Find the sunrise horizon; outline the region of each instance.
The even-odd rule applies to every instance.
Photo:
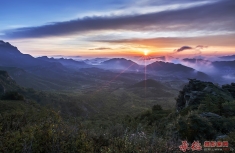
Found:
[[[233,152],[235,147],[235,22],[235,0],[84,0],[1,0],[0,5],[0,152],[45,153],[85,153],[149,153],[178,152]]]
[[[99,2],[93,2],[89,1],[81,3],[75,1],[58,3],[58,5],[54,5],[55,0],[47,3],[47,8],[42,0],[34,3],[29,1],[17,2],[15,4],[14,10],[11,9],[11,3],[5,2],[0,7],[4,14],[3,18],[4,22],[0,23],[0,40],[6,41],[18,47],[22,53],[34,56],[52,56],[56,55],[71,56],[100,57],[115,57],[138,56],[144,55],[146,50],[150,56],[164,56],[173,55],[179,57],[192,56],[215,56],[230,55],[234,54],[235,49],[235,45],[233,41],[235,39],[234,24],[233,10],[234,2],[231,0],[206,1],[202,0],[195,2],[182,1],[172,2],[155,1],[157,2],[143,1],[109,1],[104,0]],[[20,11],[21,13],[17,15],[14,14]]]

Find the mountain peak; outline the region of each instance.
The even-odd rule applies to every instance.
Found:
[[[123,58],[114,58],[107,60],[101,63],[104,64],[108,63],[112,63],[115,62],[113,63],[119,62],[123,62],[123,64],[126,63],[132,63],[138,65],[138,64],[130,60]]]
[[[22,53],[18,50],[18,48],[12,45],[8,42],[3,42],[5,41],[0,40],[0,56],[2,56],[4,58],[3,56],[6,54],[17,54],[17,55]]]
[[[46,60],[46,61],[49,60],[55,60],[53,57],[43,56],[39,57],[37,57],[37,59]]]
[[[0,47],[12,47],[16,48],[16,47],[11,45],[9,42],[5,42],[2,40],[0,40]]]
[[[48,56],[42,56],[38,58],[46,58],[47,60]]]
[[[140,66],[136,63],[130,60],[128,60],[124,58],[113,58],[108,60],[107,60],[101,63],[101,66],[102,64],[103,68],[108,69],[121,69],[136,70],[140,69]]]
[[[235,54],[233,55],[223,56],[219,57],[220,59],[227,60],[235,60]]]

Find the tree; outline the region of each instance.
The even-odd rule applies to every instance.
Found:
[[[154,112],[157,111],[162,110],[162,107],[161,106],[157,104],[158,105],[154,105],[152,108],[153,113]]]
[[[13,91],[9,92],[7,92],[0,98],[3,100],[24,100],[24,97],[17,92]]]

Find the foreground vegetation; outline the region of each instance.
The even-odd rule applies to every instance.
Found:
[[[146,153],[157,152],[179,152],[179,146],[182,140],[186,140],[190,143],[198,139],[201,143],[207,140],[228,140],[231,147],[235,147],[235,102],[229,91],[233,92],[232,86],[226,86],[229,90],[225,90],[210,83],[202,82],[196,80],[189,82],[189,85],[185,86],[176,99],[176,107],[172,109],[161,103],[157,104],[150,101],[145,102],[134,93],[138,93],[143,89],[129,89],[130,92],[125,93],[121,90],[117,90],[113,93],[106,91],[92,94],[83,94],[44,92],[18,87],[11,79],[5,80],[2,78],[0,82],[7,90],[3,87],[0,96],[0,152],[69,152],[114,153],[118,152],[123,153],[137,153],[142,152]],[[197,95],[190,99],[192,103],[186,104],[182,98],[192,93]],[[204,87],[210,92],[205,92]],[[151,100],[157,97],[151,96]]]
[[[0,136],[1,140],[0,147],[0,152],[75,152],[146,152],[151,150],[154,152],[159,151],[167,147],[163,139],[159,138],[153,133],[146,131],[142,125],[135,121],[139,120],[129,117],[124,118],[120,117],[116,120],[106,120],[93,123],[96,121],[87,121],[77,118],[62,118],[59,113],[53,110],[44,108],[30,101],[0,101],[1,110],[0,123],[0,129],[1,131]],[[162,110],[159,111],[162,111],[157,118],[161,116],[165,116],[170,113]]]
[[[151,110],[146,111],[135,117],[129,116],[119,116],[115,118],[103,118],[90,120],[72,117],[62,117],[60,113],[55,111],[52,109],[45,108],[31,101],[5,101],[0,101],[1,116],[0,117],[0,152],[127,152],[164,152],[176,150],[177,151],[180,144],[180,140],[185,139],[189,141],[198,140],[202,141],[207,140],[215,140],[218,131],[225,134],[229,130],[228,136],[223,140],[229,140],[230,145],[235,145],[234,135],[235,117],[217,120],[212,120],[208,122],[208,120],[199,116],[197,111],[193,111],[187,114],[180,114],[170,110],[162,110],[161,106],[159,105],[154,106]],[[230,104],[235,105],[235,102]]]

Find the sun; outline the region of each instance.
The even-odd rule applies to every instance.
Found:
[[[148,50],[144,50],[144,55],[147,56],[148,54]]]

